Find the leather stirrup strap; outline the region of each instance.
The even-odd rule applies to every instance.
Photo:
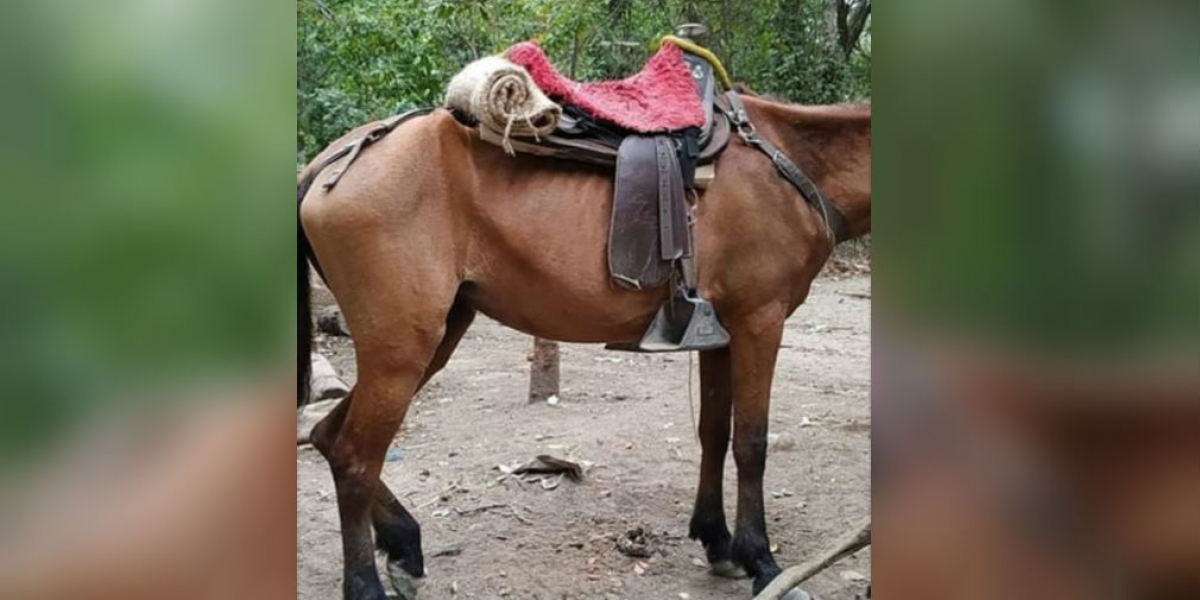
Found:
[[[801,169],[783,153],[758,134],[749,120],[739,94],[730,89],[726,94],[731,107],[727,109],[718,104],[718,108],[725,113],[743,141],[769,156],[778,170],[801,194],[804,199],[817,210],[829,228],[835,244],[849,238],[845,217],[823,195],[809,177],[805,175]]]

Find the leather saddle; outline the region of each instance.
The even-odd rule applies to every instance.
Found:
[[[715,110],[716,82],[709,60],[684,51],[683,57],[704,110],[704,126],[648,134],[635,132],[594,118],[580,107],[567,104],[555,132],[538,140],[508,138],[514,151],[613,167],[615,171],[613,204],[608,243],[609,274],[618,285],[639,290],[656,288],[671,283],[672,294],[660,309],[646,332],[638,340],[608,344],[610,349],[646,352],[690,351],[719,348],[728,344],[728,336],[710,303],[698,295],[691,223],[693,206],[688,202],[688,191],[705,184],[697,181],[696,170],[710,164],[727,146],[733,128],[723,112]],[[480,128],[483,139],[500,145],[501,140],[486,128]]]

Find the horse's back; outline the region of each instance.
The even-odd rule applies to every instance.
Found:
[[[435,174],[432,168],[443,166],[430,164],[431,157],[443,153],[448,147],[461,148],[465,140],[463,131],[448,111],[434,111],[428,115],[417,117],[402,123],[374,143],[364,146],[360,152],[351,152],[346,156],[335,158],[338,153],[387,123],[383,120],[367,123],[357,127],[331,143],[311,161],[299,175],[299,179],[315,178],[314,183],[324,183],[335,171],[344,171],[334,187],[328,189],[321,184],[309,190],[303,202],[321,195],[336,198],[351,198],[365,193],[371,195],[380,188],[389,189],[399,184],[408,188],[422,176],[426,179]]]
[[[345,271],[388,271],[400,277],[398,265],[405,264],[404,276],[415,277],[412,266],[419,266],[423,277],[451,277],[477,309],[512,327],[558,339],[599,341],[636,335],[661,300],[661,294],[620,289],[609,278],[606,253],[613,175],[610,170],[554,159],[507,154],[455,120],[448,111],[439,110],[403,124],[361,153],[347,169],[343,157],[318,172],[301,206],[301,219],[319,262],[336,261],[344,264],[330,267],[330,287],[338,298],[363,295],[364,290],[337,289],[361,286],[379,277]],[[348,133],[315,158],[302,175],[312,177],[317,166],[376,125],[371,123]],[[336,170],[346,169],[330,191],[321,185]],[[546,322],[544,315],[566,311],[576,318]]]

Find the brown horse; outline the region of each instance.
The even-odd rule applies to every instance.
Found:
[[[313,432],[312,441],[329,462],[336,482],[345,558],[344,598],[382,600],[385,596],[373,561],[372,531],[391,562],[415,578],[424,574],[418,525],[379,478],[382,462],[415,393],[447,362],[477,311],[525,333],[566,342],[637,341],[668,294],[668,287],[647,291],[624,290],[610,279],[605,252],[613,189],[612,170],[522,155],[510,157],[441,110],[405,123],[361,155],[333,189],[310,185],[327,157],[366,130],[364,126],[332,145],[302,173],[300,217],[301,365],[307,365],[310,325],[307,315],[308,256],[313,259],[345,313],[356,347],[358,380],[353,392]],[[716,163],[716,179],[699,201],[695,229],[701,295],[711,301],[732,340],[727,348],[701,352],[701,473],[689,534],[702,542],[715,572],[728,575],[745,568],[757,593],[781,571],[772,556],[765,526],[763,491],[771,384],[785,320],[805,299],[811,284],[835,245],[820,215],[779,173],[766,155],[734,138]],[[746,97],[746,111],[760,133],[801,167],[844,217],[851,238],[870,230],[870,106],[800,107]],[[738,477],[738,499],[734,535],[727,529],[721,479],[732,434]]]

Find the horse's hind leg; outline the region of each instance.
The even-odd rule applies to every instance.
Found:
[[[398,588],[402,583],[395,581],[397,575],[393,565],[414,578],[424,575],[424,567],[419,524],[405,509],[381,479],[377,488],[371,515],[376,534],[376,545],[388,555],[389,570],[393,575],[393,582]],[[418,393],[432,377],[445,366],[463,336],[474,319],[475,311],[460,297],[452,306],[446,321],[445,333],[417,388]]]
[[[371,507],[371,518],[376,534],[376,545],[387,554],[389,566],[394,565],[412,577],[421,577],[424,573],[420,528],[418,522],[412,517],[382,480],[377,483],[374,500]],[[445,333],[417,388],[418,392],[447,362],[473,320],[476,311],[460,298],[452,306],[446,320]],[[342,429],[347,414],[354,397],[353,391],[315,426],[312,435],[312,444],[328,459],[333,443]],[[393,581],[398,587],[403,584]]]
[[[381,478],[377,483],[374,500],[371,507],[371,520],[376,532],[376,545],[387,554],[389,563],[395,565],[413,577],[421,577],[424,573],[419,524],[404,508]],[[353,396],[352,392],[313,428],[312,444],[329,460],[332,445],[342,427]]]
[[[395,286],[394,273],[386,279],[366,277],[360,289],[371,290],[370,299],[353,294],[345,307],[354,332],[359,375],[351,401],[346,404],[344,420],[326,453],[335,480],[342,531],[344,559],[344,597],[348,600],[382,600],[386,597],[375,566],[372,519],[384,456],[444,335],[446,316],[453,297],[453,288],[439,295],[437,286]],[[415,295],[408,292],[420,288],[425,294]]]

